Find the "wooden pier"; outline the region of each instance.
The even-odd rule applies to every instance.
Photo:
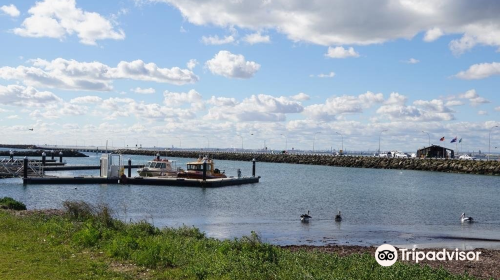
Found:
[[[129,178],[125,177],[119,178],[91,177],[33,177],[23,178],[23,184],[104,184],[113,184],[136,185],[145,185],[168,186],[191,187],[213,188],[247,184],[259,183],[260,176],[255,177],[227,178],[208,179],[204,180],[200,179],[192,179],[172,177],[137,177]]]

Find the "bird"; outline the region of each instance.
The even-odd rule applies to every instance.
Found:
[[[302,222],[308,222],[310,218],[313,218],[309,215],[310,213],[309,209],[307,213],[308,214],[302,214],[300,217]]]
[[[341,212],[342,211],[338,211],[338,213],[339,214],[335,215],[335,221],[338,222],[342,221]]]
[[[467,222],[471,223],[472,221],[473,223],[473,218],[471,217],[467,217],[466,218],[465,213],[462,213],[461,217],[461,221],[462,223]]]
[[[28,130],[33,131],[33,128],[29,128]]]

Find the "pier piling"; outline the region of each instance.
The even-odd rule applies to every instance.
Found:
[[[207,163],[205,159],[203,162],[203,180],[205,183],[206,179]]]
[[[46,164],[46,154],[44,151],[42,154],[42,166],[45,166]]]
[[[28,177],[28,158],[26,157],[24,157],[23,164],[23,177],[26,178]]]
[[[255,177],[256,171],[256,161],[254,157],[252,160],[252,177]]]
[[[131,178],[131,174],[132,164],[131,164],[132,162],[130,158],[128,160],[128,177]]]
[[[59,158],[60,156],[59,161],[61,164],[63,161],[63,155],[62,151],[60,152],[59,153]]]

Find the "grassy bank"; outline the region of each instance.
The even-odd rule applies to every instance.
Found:
[[[372,256],[367,254],[341,257],[335,254],[302,251],[292,252],[288,250],[262,243],[255,234],[236,240],[219,240],[208,238],[197,229],[189,227],[158,229],[145,222],[128,224],[113,219],[108,208],[104,206],[95,207],[79,202],[68,202],[64,204],[66,210],[58,215],[49,215],[43,212],[22,215],[11,210],[0,210],[0,279],[200,279],[413,279],[470,279],[464,276],[455,276],[444,270],[397,263],[391,267],[380,267]]]

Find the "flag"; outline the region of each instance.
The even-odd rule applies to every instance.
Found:
[[[441,139],[440,137],[440,141],[444,141],[445,139],[444,135]]]
[[[459,141],[460,144],[462,141],[462,137]]]
[[[453,143],[457,141],[457,137],[456,137],[452,139],[450,143]]]

